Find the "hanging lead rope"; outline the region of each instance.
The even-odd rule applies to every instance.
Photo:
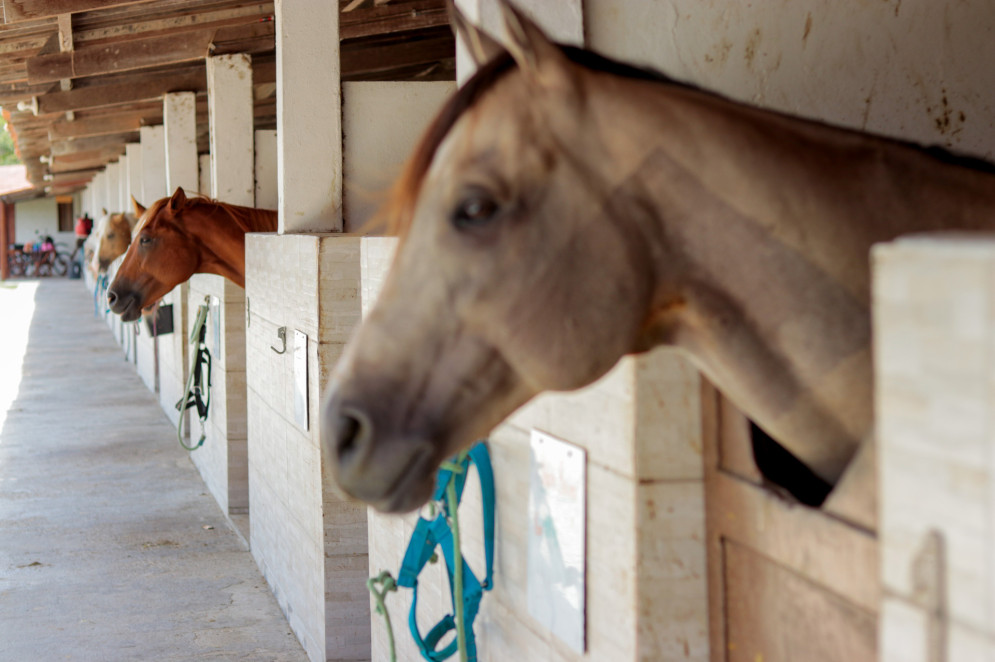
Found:
[[[477,662],[473,625],[483,593],[493,587],[494,509],[495,502],[493,472],[486,442],[478,442],[470,450],[461,452],[453,462],[443,463],[437,475],[437,482],[433,502],[443,503],[432,519],[419,518],[406,551],[395,585],[413,589],[411,608],[409,614],[409,630],[423,657],[430,662],[443,662],[459,650],[461,662]],[[475,464],[480,482],[483,511],[484,545],[486,570],[483,582],[479,581],[462,556],[458,508],[471,462]],[[448,614],[423,637],[417,625],[417,578],[426,564],[437,561],[436,546],[441,547],[446,563],[454,614]],[[385,616],[394,661],[392,630],[384,601],[387,591],[396,590],[393,579],[387,571],[367,583],[376,597],[377,611]],[[445,648],[437,650],[440,640],[455,629],[456,637]],[[377,583],[383,586],[383,591],[374,590]]]
[[[183,397],[177,402],[176,407],[180,414],[177,430],[178,441],[183,448],[189,451],[196,450],[202,446],[206,437],[205,424],[209,413],[211,381],[211,356],[205,342],[206,334],[206,321],[209,309],[210,299],[209,294],[200,306],[189,339],[189,346],[196,344],[196,350],[193,357]],[[192,446],[187,445],[184,440],[184,411],[192,407],[196,408],[200,422],[201,435],[197,444]]]

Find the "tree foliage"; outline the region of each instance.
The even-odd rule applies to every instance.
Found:
[[[13,140],[7,129],[7,121],[0,115],[0,165],[9,165],[22,163],[15,152]]]

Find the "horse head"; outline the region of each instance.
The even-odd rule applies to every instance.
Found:
[[[439,462],[485,435],[504,418],[541,391],[577,389],[604,375],[622,355],[637,349],[652,294],[653,257],[637,229],[609,222],[625,199],[611,200],[609,175],[598,170],[605,149],[589,122],[606,120],[588,115],[585,99],[586,73],[519,11],[502,2],[508,51],[488,60],[436,117],[397,183],[385,213],[402,235],[395,261],[377,303],[350,342],[331,376],[324,403],[321,435],[329,467],[341,490],[384,511],[399,512],[416,508],[430,496]],[[496,50],[496,42],[457,15],[456,22],[481,61]]]
[[[127,322],[137,320],[142,310],[151,306],[163,296],[195,273],[200,259],[197,243],[184,228],[183,214],[189,203],[182,188],[177,188],[172,197],[159,199],[147,209],[132,198],[138,220],[134,231],[135,237],[125,253],[116,275],[107,292],[107,300],[111,310]]]
[[[106,214],[101,220],[99,233],[93,255],[93,270],[98,273],[105,273],[112,262],[127,251],[132,239],[132,230],[137,218],[127,212]]]

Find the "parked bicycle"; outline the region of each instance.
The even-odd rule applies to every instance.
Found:
[[[43,237],[40,241],[24,244],[13,244],[8,247],[7,257],[11,276],[36,277],[46,277],[51,276],[64,277],[69,273],[71,262],[70,256],[64,252],[60,252],[51,237]]]

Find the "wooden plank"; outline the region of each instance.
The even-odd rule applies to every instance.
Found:
[[[811,583],[844,600],[854,608],[876,615],[881,594],[877,537],[819,510],[783,500],[768,490],[724,471],[720,451],[723,446],[719,394],[709,385],[703,382],[702,403],[707,508],[708,570],[711,656],[714,662],[727,662],[733,658],[727,648],[726,633],[739,626],[729,620],[740,616],[727,612],[728,596],[726,588],[729,543],[733,542],[751,550]]]
[[[273,14],[273,2],[264,2],[251,5],[192,13],[170,14],[164,17],[145,20],[119,20],[110,25],[85,29],[77,29],[74,36],[77,47],[102,45],[101,42],[118,41],[142,37],[161,36],[167,34],[175,34],[181,31],[223,27],[251,22],[255,23]]]
[[[340,14],[340,40],[346,40],[444,26],[449,24],[445,0],[423,0],[416,2],[400,3],[375,6]]]
[[[140,139],[137,131],[122,133],[67,141],[51,142],[51,155],[56,156],[63,156],[81,152],[85,152],[112,147]]]
[[[141,115],[127,115],[90,119],[80,119],[69,122],[65,121],[52,124],[49,130],[49,139],[53,142],[77,138],[90,137],[134,131],[140,128],[142,121]]]
[[[200,67],[181,74],[147,75],[144,81],[140,81],[83,87],[65,92],[54,92],[38,97],[40,112],[47,113],[74,110],[160,98],[166,93],[176,91],[192,91],[201,92],[207,90],[206,72]]]
[[[9,24],[27,20],[46,18],[66,13],[74,13],[124,5],[139,4],[151,0],[4,0],[3,5],[5,23]]]
[[[173,35],[128,41],[110,45],[81,48],[77,50],[37,56],[26,61],[29,83],[51,82],[66,78],[76,78],[186,62],[207,57],[216,30],[198,30]]]
[[[446,30],[425,39],[415,40],[401,40],[386,42],[375,40],[364,42],[343,43],[341,53],[341,70],[343,79],[357,80],[395,69],[400,66],[427,65],[449,58],[455,58],[455,43],[452,34]]]
[[[796,662],[800,660],[807,662],[874,662],[877,658],[876,613],[856,607],[843,598],[798,574],[792,572],[744,546],[727,540],[725,554],[726,564],[725,581],[726,591],[727,639],[724,646],[729,662]]]

